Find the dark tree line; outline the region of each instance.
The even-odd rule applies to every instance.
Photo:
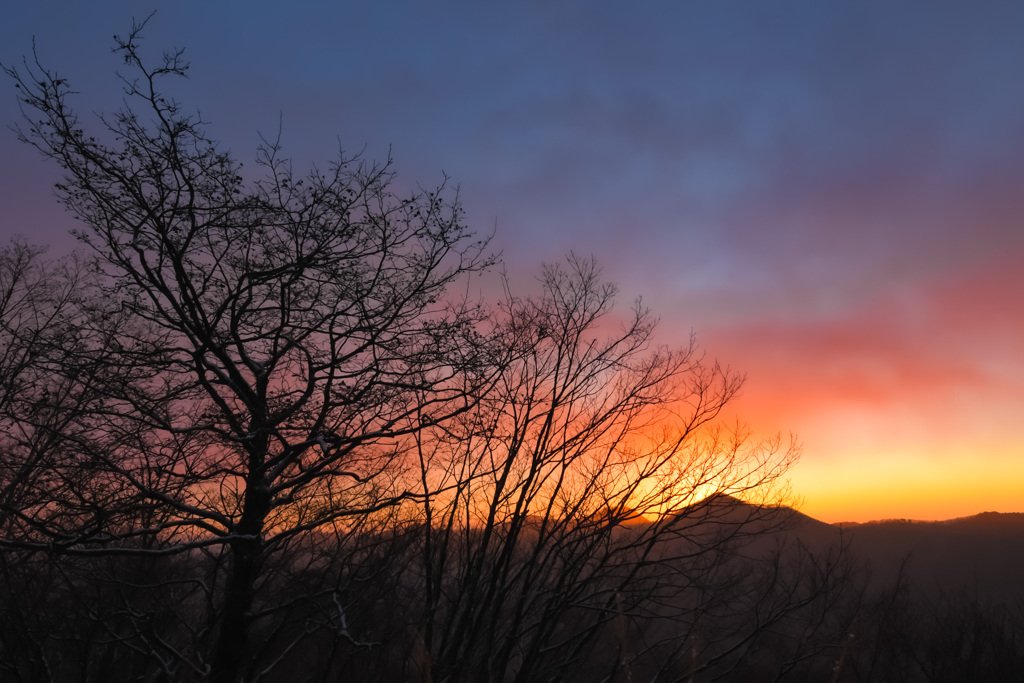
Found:
[[[639,303],[623,315],[593,262],[576,257],[542,268],[539,293],[484,302],[466,293],[497,261],[468,227],[453,189],[400,191],[389,161],[378,165],[342,153],[326,168],[296,174],[277,141],[264,141],[250,171],[208,137],[205,124],[166,94],[167,81],[188,72],[182,51],[168,53],[152,67],[142,58],[138,26],[115,46],[126,67],[124,109],[86,121],[73,106],[71,84],[36,60],[4,69],[18,90],[25,116],[19,135],[66,172],[56,191],[79,225],[80,254],[56,262],[22,241],[0,251],[0,471],[0,677],[14,681],[361,680],[479,681],[744,680],[802,675],[823,664],[840,673],[848,632],[867,605],[847,557],[761,542],[786,524],[782,479],[795,451],[778,441],[757,442],[719,419],[742,379],[704,356],[695,344],[669,349],[655,340],[656,319]]]

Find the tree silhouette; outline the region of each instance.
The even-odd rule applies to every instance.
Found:
[[[59,196],[83,226],[75,234],[91,251],[92,281],[77,295],[73,334],[46,361],[47,378],[86,397],[59,423],[35,424],[46,444],[54,484],[40,500],[4,502],[18,532],[4,540],[11,547],[79,553],[172,554],[219,546],[228,553],[227,575],[217,592],[218,618],[208,665],[213,680],[234,680],[245,658],[255,590],[267,558],[306,531],[395,505],[407,495],[396,479],[411,436],[470,409],[488,381],[486,323],[478,306],[450,294],[452,285],[493,262],[464,225],[457,197],[441,188],[397,197],[389,162],[377,167],[342,154],[328,169],[297,177],[275,141],[259,148],[260,178],[247,180],[242,167],[205,135],[203,124],[162,93],[163,81],[187,72],[181,51],[166,54],[157,67],[147,67],[138,51],[139,25],[116,48],[132,71],[123,77],[128,105],[116,114],[100,116],[101,131],[87,130],[71,106],[69,83],[38,64],[6,69],[19,89],[27,120],[21,137],[66,169]]]
[[[410,585],[408,602],[423,610],[416,628],[430,657],[431,678],[439,680],[570,680],[583,669],[599,677],[627,666],[647,649],[641,645],[627,647],[625,634],[652,620],[659,604],[673,602],[681,608],[684,594],[696,595],[725,570],[722,552],[761,516],[760,510],[733,497],[746,494],[760,502],[777,502],[775,484],[792,456],[770,444],[747,444],[744,432],[723,430],[714,423],[740,386],[740,378],[703,356],[694,343],[676,350],[654,344],[655,319],[639,304],[618,322],[614,315],[615,288],[602,281],[594,262],[572,257],[566,266],[548,266],[543,270],[541,296],[522,299],[509,296],[498,337],[510,349],[497,384],[474,411],[454,422],[421,450],[423,532],[419,558],[409,559],[423,577]],[[601,653],[595,643],[613,646]]]
[[[18,88],[25,113],[21,137],[66,171],[57,193],[77,219],[85,256],[47,266],[31,248],[15,244],[0,255],[4,351],[0,359],[0,418],[4,425],[0,532],[4,582],[82,608],[57,621],[47,609],[34,614],[12,591],[9,607],[18,625],[0,633],[0,652],[27,652],[9,671],[30,679],[274,680],[289,662],[315,679],[332,680],[343,672],[377,680],[584,680],[623,677],[663,656],[662,671],[697,673],[734,665],[761,633],[809,606],[835,581],[829,562],[795,579],[763,556],[746,565],[733,562],[740,540],[775,528],[794,449],[718,424],[742,378],[704,357],[694,343],[675,350],[655,343],[656,320],[639,302],[622,318],[613,308],[616,292],[591,261],[574,257],[542,271],[540,294],[484,305],[465,296],[467,281],[496,262],[464,223],[457,193],[444,187],[399,194],[391,168],[341,154],[327,169],[296,175],[277,140],[262,140],[255,172],[245,168],[206,134],[204,123],[165,94],[166,81],[187,73],[182,51],[167,53],[153,68],[140,56],[138,24],[116,47],[126,66],[126,107],[88,127],[76,112],[69,83],[36,61],[5,70]],[[761,612],[753,630],[741,619],[751,609]],[[765,582],[751,576],[754,566],[766,568]],[[54,638],[66,639],[58,654],[47,644]]]

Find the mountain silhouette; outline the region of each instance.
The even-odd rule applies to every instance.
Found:
[[[916,590],[931,596],[950,591],[963,592],[984,601],[1002,601],[1024,596],[1024,582],[1021,578],[1021,569],[1024,565],[1024,513],[985,512],[971,516],[941,521],[883,520],[860,523],[828,524],[786,507],[776,513],[788,517],[789,524],[776,533],[789,542],[796,542],[812,550],[822,551],[830,546],[846,548],[855,562],[859,562],[871,575],[871,582],[877,586],[890,585],[901,577]]]

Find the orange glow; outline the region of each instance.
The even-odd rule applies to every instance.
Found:
[[[863,458],[849,455],[827,461],[810,461],[802,463],[792,473],[793,488],[803,496],[802,512],[826,522],[853,521],[860,522],[881,519],[904,518],[924,520],[940,520],[973,515],[984,511],[1019,512],[1024,488],[1024,464],[1017,455],[1024,447],[1022,443],[1007,444],[1001,452],[991,452],[972,458],[961,457],[961,447],[954,446],[938,453],[931,451],[876,453],[867,464]]]
[[[802,511],[825,522],[864,521],[889,518],[948,519],[987,511],[1024,512],[1024,436],[1019,427],[1024,408],[1024,370],[1019,357],[1024,344],[1024,319],[994,301],[994,293],[1024,295],[1024,281],[1018,276],[1020,252],[997,262],[964,269],[902,291],[880,292],[851,306],[808,317],[788,318],[768,312],[759,319],[720,325],[702,339],[711,353],[748,374],[748,381],[730,415],[751,425],[757,435],[792,432],[802,444],[802,459],[790,473],[793,493],[803,500]]]

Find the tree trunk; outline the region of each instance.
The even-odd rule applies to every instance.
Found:
[[[250,655],[248,632],[256,580],[259,574],[262,557],[262,529],[269,507],[269,493],[264,486],[249,485],[246,495],[246,505],[240,521],[234,532],[241,537],[229,543],[230,559],[219,630],[213,651],[210,679],[213,683],[235,683],[240,680]]]

